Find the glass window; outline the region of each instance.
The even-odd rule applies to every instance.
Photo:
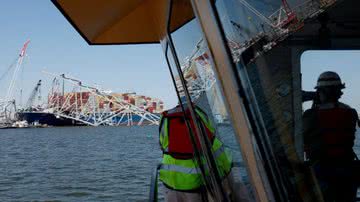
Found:
[[[340,76],[341,80],[345,85],[345,89],[343,89],[343,93],[339,101],[353,108],[358,112],[360,112],[360,94],[358,90],[358,86],[360,85],[358,77],[359,76],[358,71],[358,59],[360,56],[360,51],[354,51],[349,50],[345,51],[333,51],[320,50],[316,51],[307,51],[302,54],[301,59],[302,87],[303,91],[311,92],[315,93],[315,86],[317,85],[317,81],[320,74],[326,71],[331,71],[335,72]],[[353,148],[358,157],[360,157],[360,138],[359,129],[357,126],[357,129],[354,147]],[[303,103],[303,111],[310,109],[314,103],[313,99]]]
[[[233,160],[237,166],[233,167],[231,173],[227,178],[234,195],[233,197],[237,197],[237,200],[246,198],[254,200],[250,183],[247,171],[241,156],[240,149],[238,144],[225,106],[223,100],[222,94],[219,88],[212,64],[212,60],[205,42],[202,37],[202,33],[196,19],[193,19],[180,28],[171,33],[171,37],[177,57],[181,67],[181,73],[186,81],[186,88],[190,95],[192,102],[203,111],[210,120],[210,125],[215,131],[215,136],[223,143],[226,148],[227,152],[231,153]],[[180,79],[175,67],[171,67],[174,73],[175,84],[183,100],[185,96],[183,85],[182,87]],[[175,19],[178,12],[173,10],[170,23],[170,27],[174,26],[171,22]],[[175,63],[168,51],[167,55],[169,59],[170,66]],[[182,1],[172,1],[176,4]]]
[[[262,1],[233,0],[232,0],[226,1],[217,1],[216,6],[219,12],[222,25],[226,31],[226,35],[227,41],[235,61],[239,61],[241,52],[249,45],[257,42],[264,44],[271,38],[276,37],[278,30],[273,23],[278,19],[267,17],[270,16],[275,16],[281,5],[281,1],[272,0]]]
[[[281,9],[287,6],[276,0],[261,1],[259,0],[248,1],[244,0],[219,0],[215,4],[227,40],[228,46],[232,54],[233,60],[237,66],[240,77],[248,99],[252,114],[257,124],[257,133],[260,137],[257,141],[262,141],[261,145],[268,154],[262,154],[270,167],[267,171],[273,178],[270,182],[274,190],[275,195],[280,198],[300,197],[298,190],[304,188],[303,181],[304,177],[302,172],[295,171],[293,162],[299,162],[298,154],[293,141],[295,130],[294,126],[296,117],[293,105],[294,100],[293,75],[291,60],[283,60],[283,58],[291,58],[291,52],[289,47],[280,47],[275,50],[276,42],[284,36],[296,25],[288,25],[294,20],[287,16],[283,18]],[[268,155],[267,159],[264,155]]]
[[[321,194],[317,188],[323,184],[315,182],[309,168],[303,164],[303,125],[302,102],[303,98],[301,82],[300,61],[300,55],[305,49],[318,48],[322,49],[331,47],[331,45],[343,48],[347,44],[340,40],[333,44],[328,33],[329,29],[327,18],[321,19],[321,23],[313,17],[319,12],[319,7],[325,8],[335,1],[330,1],[265,0],[219,0],[214,3],[226,40],[230,52],[245,91],[246,99],[251,110],[249,114],[257,123],[254,129],[259,137],[257,140],[267,153],[268,157],[262,153],[264,159],[270,166],[271,173],[267,168],[267,173],[274,176],[275,184],[271,184],[277,196],[283,198],[301,198],[306,201],[310,199],[317,200]],[[343,36],[340,29],[333,28],[331,33]],[[315,57],[304,54],[303,58],[307,57],[312,58],[314,63]],[[312,37],[306,38],[311,33]],[[302,29],[305,25],[307,29]],[[327,57],[332,57],[330,53]]]

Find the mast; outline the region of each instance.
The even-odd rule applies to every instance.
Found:
[[[33,105],[36,99],[37,98],[38,98],[40,102],[41,98],[41,93],[40,95],[41,91],[40,92],[41,85],[41,81],[40,79],[31,93],[28,100],[26,104],[26,109],[29,109],[34,106]]]
[[[287,15],[288,16],[292,14],[293,14],[293,12],[288,3],[286,0],[282,0],[282,5]]]
[[[21,68],[24,58],[26,54],[26,52],[28,45],[30,42],[30,40],[26,41],[22,48],[20,52],[19,57],[17,61],[16,67],[12,77],[12,79],[9,86],[5,99],[5,101],[10,101],[11,98],[13,94],[14,89],[18,74]]]
[[[283,10],[284,11],[286,15],[286,19],[283,20],[279,22],[278,26],[282,27],[286,27],[288,25],[293,22],[293,23],[297,23],[298,22],[296,14],[291,8],[288,3],[287,0],[282,0],[282,9],[280,9],[279,17],[279,21],[281,18],[281,10]]]

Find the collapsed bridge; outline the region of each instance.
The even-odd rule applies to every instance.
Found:
[[[159,125],[160,114],[163,110],[164,106],[162,101],[158,99],[154,99],[146,96],[140,96],[133,93],[125,93],[121,94],[103,90],[98,87],[88,85],[78,79],[73,78],[62,74],[58,75],[45,72],[54,77],[48,97],[47,104],[45,107],[41,108],[33,106],[25,110],[18,113],[21,120],[26,120],[30,123],[37,122],[41,124],[53,125],[57,126],[64,125],[80,125],[99,126],[103,125],[110,126],[122,126],[145,125]],[[39,89],[37,84],[37,89]]]

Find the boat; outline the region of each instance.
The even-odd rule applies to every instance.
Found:
[[[29,126],[28,122],[26,121],[17,121],[13,123],[12,126],[12,127],[19,128],[28,128]]]
[[[57,116],[55,114],[41,111],[20,111],[22,112],[17,112],[17,116],[19,121],[25,121],[31,125],[39,125],[37,124],[52,126],[71,126],[84,125],[74,120]]]
[[[69,118],[52,113],[43,111],[23,111],[21,112],[17,112],[16,116],[17,116],[19,121],[25,121],[31,125],[32,126],[40,125],[53,126],[84,126],[89,124],[83,123],[85,122],[74,120],[76,119]],[[109,123],[103,123],[102,125],[116,126],[117,125],[125,125],[129,122],[131,122],[131,125],[135,125],[141,122],[143,124],[150,124],[147,120],[143,120],[142,116],[141,116],[134,114],[129,113],[127,116],[114,116],[110,121],[109,119]],[[90,119],[90,120],[87,121],[91,123],[95,122]],[[123,123],[125,124],[112,124],[115,123],[120,123],[118,122]],[[105,116],[107,115],[101,114],[101,116]],[[153,114],[159,116],[161,115],[159,114]],[[109,116],[111,115],[110,113]]]
[[[6,125],[2,125],[1,124],[0,129],[15,129],[16,127]]]
[[[266,1],[246,0],[219,0],[215,1],[205,0],[165,0],[115,1],[111,2],[78,0],[51,0],[89,45],[112,45],[160,43],[179,99],[186,98],[191,116],[196,120],[193,106],[189,103],[204,99],[203,107],[209,115],[225,115],[229,122],[227,130],[223,130],[221,120],[217,124],[217,134],[230,144],[238,143],[233,147],[234,157],[241,167],[234,167],[234,172],[238,172],[238,182],[233,187],[234,196],[239,195],[241,188],[240,184],[245,184],[246,188],[240,193],[249,201],[324,201],[317,184],[304,160],[302,129],[302,98],[300,57],[306,50],[360,50],[360,11],[360,0],[308,0],[302,1],[270,0]],[[211,172],[202,172],[209,198],[214,201],[237,201],[226,195],[214,162],[214,158],[206,144],[206,135],[198,122],[191,130],[199,135],[201,159],[198,163]],[[156,201],[158,196],[157,187],[158,166],[154,170],[149,195],[149,201]],[[211,88],[197,89],[203,81],[216,81]],[[213,71],[214,77],[207,73],[207,65]],[[189,70],[193,64],[196,71]]]

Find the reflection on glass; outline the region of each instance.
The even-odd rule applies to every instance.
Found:
[[[217,1],[217,8],[220,14],[220,18],[223,23],[223,27],[227,30],[226,37],[233,56],[234,61],[239,61],[240,55],[245,49],[253,44],[260,42],[261,44],[266,45],[270,39],[282,34],[285,31],[277,28],[273,20],[268,17],[274,14],[280,7],[282,1],[263,1],[230,0],[226,1]]]
[[[262,156],[273,171],[267,171],[276,182],[272,187],[276,184],[285,191],[278,189],[280,194],[287,198],[291,195],[301,198],[313,198],[316,194],[315,187],[309,183],[312,180],[305,167],[301,167],[301,150],[295,150],[301,146],[295,144],[295,136],[300,133],[294,126],[301,122],[301,113],[295,109],[294,104],[297,98],[295,94],[297,89],[300,89],[294,78],[294,74],[291,47],[277,45],[291,33],[302,27],[303,20],[315,12],[313,3],[309,1],[251,0],[219,0],[214,3],[230,49],[248,100],[250,109],[256,123],[257,130],[259,135],[257,140],[265,151]]]
[[[166,53],[166,57],[168,61],[170,69],[171,69],[172,75],[175,82],[176,88],[176,89],[179,93],[181,101],[185,99],[184,89],[180,79],[180,77],[176,68],[176,65],[173,57],[171,53],[169,48],[168,48]]]
[[[269,50],[291,33],[301,28],[305,19],[317,12],[320,5],[318,1],[309,0],[305,1],[295,0],[228,0],[221,0],[216,2],[216,7],[218,11],[223,28],[226,30],[226,36],[228,44],[235,62],[238,62],[242,53],[251,47],[254,50],[242,56],[246,63],[251,61],[263,53]]]
[[[203,39],[196,20],[192,20],[181,28],[171,34],[171,35],[181,67],[182,73],[186,81],[187,88],[190,94],[192,102],[206,113],[210,119],[215,129],[215,134],[224,144],[232,154],[234,162],[239,162],[243,165],[239,167],[234,167],[228,179],[232,187],[234,196],[239,200],[239,198],[246,199],[252,198],[252,189],[250,185],[246,169],[243,163],[239,147],[236,140],[232,126],[229,120],[227,111],[223,102],[223,99],[216,80],[212,65],[211,58],[204,40]],[[181,85],[176,88],[181,89]]]

